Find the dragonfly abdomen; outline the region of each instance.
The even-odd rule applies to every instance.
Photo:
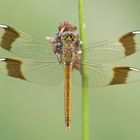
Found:
[[[66,128],[70,128],[71,118],[71,83],[72,69],[72,63],[65,63],[64,66],[64,106],[65,118],[65,122]]]

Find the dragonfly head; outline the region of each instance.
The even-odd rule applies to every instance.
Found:
[[[65,45],[70,45],[75,44],[78,40],[78,38],[79,40],[78,35],[73,32],[70,31],[66,31],[62,33],[61,36],[61,40],[64,46]]]

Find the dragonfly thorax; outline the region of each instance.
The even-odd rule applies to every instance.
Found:
[[[75,55],[74,50],[75,49],[65,46],[63,46],[63,47],[62,51],[63,49],[62,54],[62,62],[65,63],[65,62],[68,63],[73,63]]]

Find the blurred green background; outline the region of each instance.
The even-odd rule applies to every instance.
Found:
[[[81,140],[82,136],[81,125],[82,127],[82,112],[81,108],[82,106],[81,89],[73,87],[72,92],[72,124],[71,131],[66,131],[64,126],[63,95],[63,83],[57,86],[53,87],[36,85],[34,84],[0,75],[0,140],[73,140]],[[140,131],[140,82],[132,83],[132,84],[92,89],[90,89],[90,140],[140,140]],[[26,0],[22,1],[18,0],[0,0],[0,22],[13,26],[37,38],[41,39],[47,36],[53,36],[56,32],[58,24],[64,21],[68,21],[78,26],[78,15],[77,10],[78,8],[76,0]],[[103,40],[133,30],[140,29],[140,0],[86,0],[85,5],[86,24],[87,38],[88,42]],[[123,62],[133,66],[140,66],[139,60],[140,58],[140,53],[128,58],[127,61]],[[0,56],[4,55],[2,52]]]

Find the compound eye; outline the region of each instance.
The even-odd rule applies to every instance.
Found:
[[[76,36],[72,35],[72,37],[75,41],[76,40]]]
[[[66,35],[64,35],[60,38],[63,40],[66,40]]]

